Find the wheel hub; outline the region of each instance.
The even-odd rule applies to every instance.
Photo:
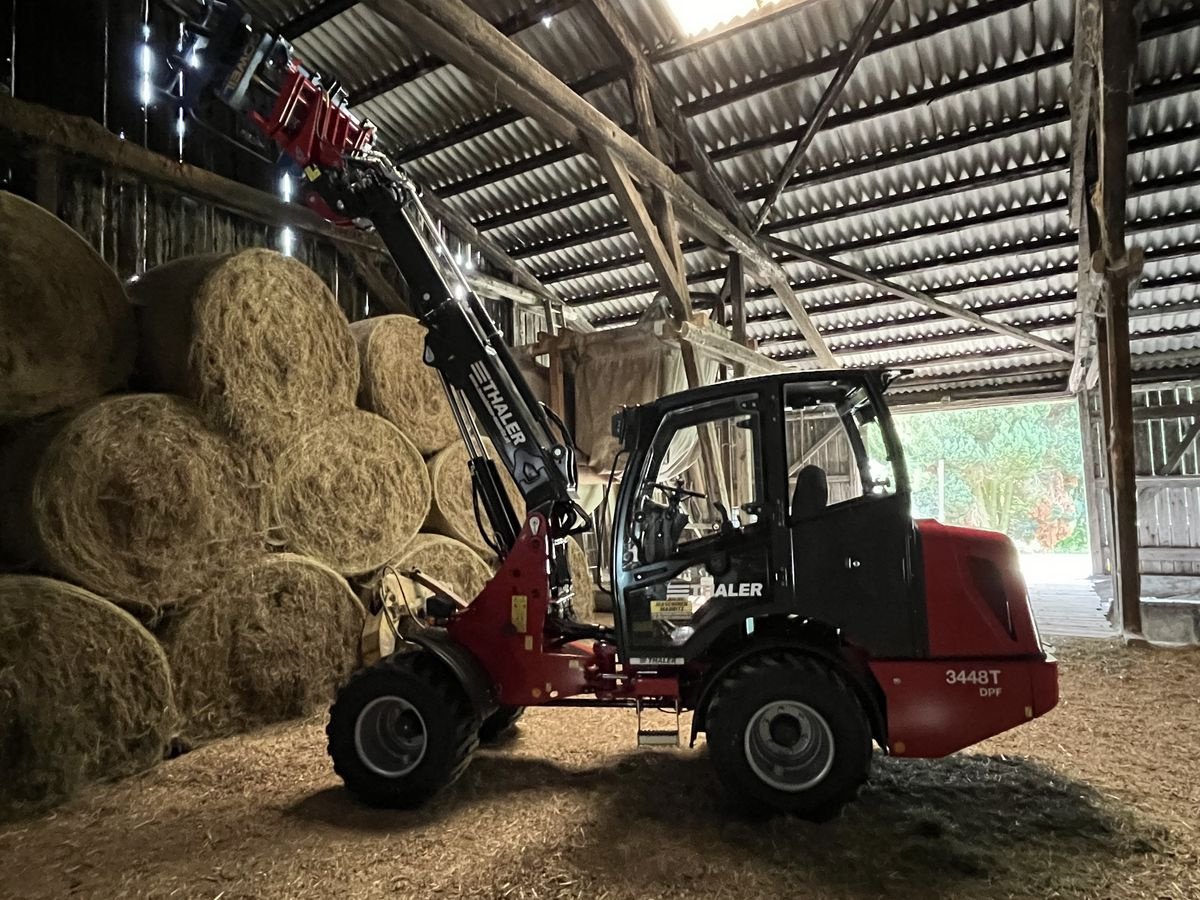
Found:
[[[428,737],[425,723],[417,708],[403,698],[396,696],[381,696],[370,701],[359,713],[355,727],[355,744],[358,755],[363,764],[373,772],[384,777],[398,778],[408,774],[418,767],[425,755]]]
[[[745,731],[744,749],[747,761],[756,775],[773,788],[794,793],[813,787],[828,775],[834,761],[834,741],[831,729],[823,716],[809,705],[794,700],[781,700],[765,704],[750,718]]]

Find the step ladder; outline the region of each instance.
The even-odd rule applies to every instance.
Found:
[[[678,697],[673,702],[673,710],[666,710],[656,704],[648,705],[640,699],[636,701],[637,727],[637,746],[645,747],[680,746],[680,729],[679,724],[681,712]],[[674,716],[674,728],[652,728],[644,727],[643,712],[651,712]]]

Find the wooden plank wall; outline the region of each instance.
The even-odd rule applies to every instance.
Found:
[[[1194,442],[1184,454],[1178,467],[1169,475],[1160,474],[1168,454],[1194,420],[1190,418],[1148,415],[1140,410],[1200,403],[1200,380],[1195,380],[1134,387],[1135,424],[1135,458],[1138,481],[1139,546],[1142,572],[1148,574],[1200,576],[1200,447]],[[1092,536],[1100,541],[1099,553],[1093,546],[1093,563],[1097,575],[1111,572],[1111,541],[1110,510],[1103,458],[1104,439],[1098,409],[1099,397],[1092,391],[1084,405],[1083,427],[1089,429],[1090,440],[1085,440],[1085,475],[1089,482],[1089,516],[1094,518]]]
[[[113,178],[86,160],[63,159],[58,168],[56,213],[93,245],[124,280],[171,260],[188,255],[232,251],[253,247],[282,248],[283,229],[263,224],[170,188]],[[330,287],[350,321],[364,318],[372,310],[370,293],[350,262],[327,237],[292,228],[292,255],[316,271]]]

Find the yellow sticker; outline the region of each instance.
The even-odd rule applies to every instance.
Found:
[[[523,633],[527,630],[527,608],[528,604],[526,595],[513,595],[511,602],[511,621],[514,627],[518,632]]]
[[[650,604],[650,612],[652,620],[687,618],[691,618],[692,612],[691,599],[683,598],[661,600],[652,600]]]

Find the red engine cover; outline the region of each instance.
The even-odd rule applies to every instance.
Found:
[[[887,697],[888,743],[894,755],[932,757],[946,755],[1023,723],[1053,709],[1058,699],[1057,664],[1042,652],[1015,548],[1005,535],[920,520],[917,524],[922,552],[930,659],[916,660],[874,660],[868,664]]]
[[[992,532],[944,525],[932,520],[919,520],[917,524],[923,561],[928,629],[929,655],[947,657],[1038,655],[1041,651],[1015,547],[1006,536]]]

